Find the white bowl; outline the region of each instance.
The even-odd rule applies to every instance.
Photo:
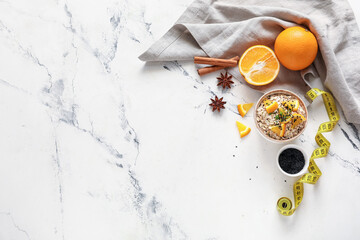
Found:
[[[309,159],[304,149],[301,147],[297,145],[293,144],[289,144],[284,146],[279,150],[279,151],[277,155],[276,162],[277,160],[277,165],[280,171],[285,175],[291,177],[298,177],[306,173],[307,170],[309,165]],[[302,170],[295,174],[290,174],[284,171],[280,166],[279,161],[279,159],[280,153],[289,148],[293,148],[299,150],[303,154],[305,161],[305,162],[304,166]]]
[[[280,89],[276,89],[265,93],[258,101],[255,106],[254,113],[254,119],[256,127],[259,132],[263,137],[271,142],[275,143],[279,143],[284,144],[282,143],[287,143],[294,140],[302,134],[305,129],[307,125],[308,119],[308,113],[307,108],[305,104],[301,98],[293,92],[292,91]],[[264,99],[273,94],[283,94],[292,96],[296,98],[299,102],[300,106],[304,109],[305,113],[305,117],[306,119],[304,128],[295,136],[289,139],[280,140],[272,138],[271,137],[266,135],[263,131],[258,125],[258,123],[256,119],[257,115],[257,110],[260,105],[264,100]]]

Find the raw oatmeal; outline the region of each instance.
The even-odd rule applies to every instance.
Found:
[[[307,118],[306,113],[296,97],[282,93],[280,94],[276,93],[271,95],[264,99],[264,101],[260,103],[256,111],[256,121],[259,127],[263,132],[266,135],[274,139],[281,140],[291,139],[299,134],[305,126],[306,118]],[[275,105],[272,112],[268,113],[267,109],[271,104]],[[294,105],[288,103],[296,102],[297,100],[298,106],[295,111]]]

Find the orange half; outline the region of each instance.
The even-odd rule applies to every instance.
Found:
[[[270,83],[275,80],[279,72],[280,68],[280,64],[274,52],[269,47],[262,45],[255,45],[246,50],[242,56],[239,62],[239,68],[240,72],[248,83],[252,85],[259,86],[265,85]]]

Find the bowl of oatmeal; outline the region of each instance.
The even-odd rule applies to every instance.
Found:
[[[305,104],[301,98],[291,91],[277,89],[279,90],[273,90],[264,94],[257,102],[254,113],[255,124],[258,130],[263,137],[272,142],[279,143],[287,143],[299,137],[306,127],[308,115],[307,109]]]

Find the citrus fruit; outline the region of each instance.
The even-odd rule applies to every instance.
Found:
[[[278,116],[282,124],[283,123],[288,123],[291,119],[292,116],[290,115],[289,114],[284,108],[280,107],[278,111],[279,112],[279,116]]]
[[[275,111],[278,107],[278,103],[275,101],[270,104],[271,105],[266,106],[266,110],[268,114],[269,112],[269,114]]]
[[[288,108],[292,110],[293,111],[297,111],[299,107],[299,101],[297,100],[289,100],[291,101],[286,101],[282,102],[283,105]]]
[[[248,103],[246,104],[240,104],[236,107],[238,107],[239,114],[243,117],[244,117],[246,113],[250,110],[253,105],[253,103]]]
[[[281,126],[271,126],[270,129],[272,131],[278,135],[278,136],[283,137],[285,133],[286,128],[286,124],[284,123],[282,123]]]
[[[308,30],[302,27],[297,26],[295,27],[291,27],[284,30],[276,37],[274,49],[277,57],[282,65],[291,70],[301,70],[309,66],[314,60],[317,54],[318,48],[317,40],[313,34]]]
[[[280,122],[283,123],[287,123],[291,121],[292,117],[291,116],[287,116],[289,117],[286,117],[284,121]]]
[[[277,77],[280,68],[280,64],[274,52],[269,47],[262,45],[256,45],[249,48],[245,51],[240,59],[239,64],[239,68],[240,72],[247,82],[252,85],[260,86],[268,84],[272,82]]]
[[[285,111],[281,106],[279,109],[279,115],[285,115]]]
[[[249,134],[251,130],[251,128],[246,126],[243,124],[237,121],[236,122],[240,135],[241,138]]]
[[[271,100],[267,99],[263,101],[263,102],[265,106],[269,106],[272,102]]]
[[[304,116],[300,114],[296,113],[294,113],[292,117],[292,128],[294,128],[298,125],[306,120]]]

